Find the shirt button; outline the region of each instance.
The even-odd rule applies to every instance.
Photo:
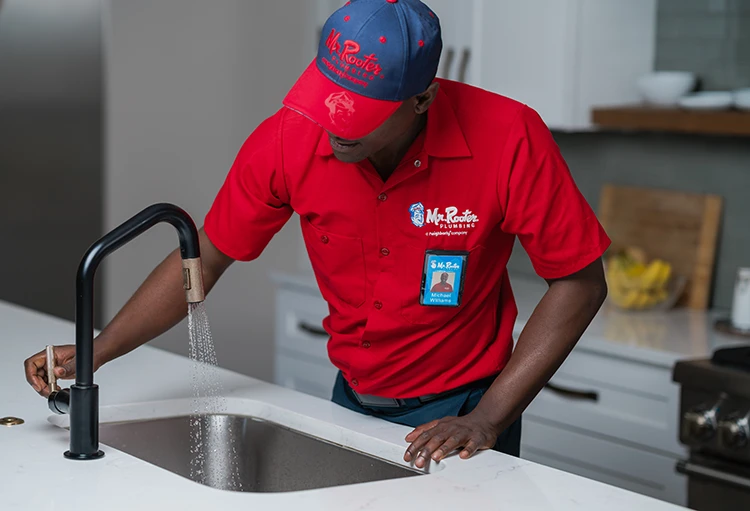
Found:
[[[369,349],[371,347],[371,343],[369,341],[365,341],[362,343],[362,347],[366,349]]]
[[[323,235],[320,239],[322,243],[327,244],[329,243],[329,239],[328,236]]]
[[[359,383],[357,379],[352,379],[351,384],[354,386],[358,386]]]
[[[388,248],[382,248],[381,251],[380,251],[383,256],[387,256],[391,253],[390,252]]]
[[[421,167],[422,163],[421,160],[417,160],[414,162],[414,166],[418,168]]]
[[[387,194],[383,193],[382,193],[378,196],[378,200],[384,202],[388,199]]]
[[[379,309],[378,310],[382,309],[383,306],[382,302],[378,301],[375,301],[374,304],[375,309]]]

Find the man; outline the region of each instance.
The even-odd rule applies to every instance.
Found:
[[[521,413],[565,359],[603,302],[606,290],[600,257],[610,242],[574,182],[547,127],[533,110],[508,98],[459,83],[435,78],[442,47],[439,19],[418,0],[354,0],[334,13],[326,23],[316,58],[287,95],[282,109],[262,123],[246,140],[199,233],[207,292],[233,262],[254,260],[295,211],[301,216],[302,232],[321,291],[331,310],[323,325],[330,335],[329,356],[340,371],[332,395],[333,402],[355,411],[413,427],[404,458],[419,467],[457,451],[466,459],[478,450],[491,448],[515,455],[519,453]],[[158,266],[95,342],[95,367],[126,353],[176,325],[185,315],[179,255],[176,251]],[[512,331],[517,312],[506,268],[516,237],[522,243],[539,275],[550,285],[513,349]],[[450,297],[433,300],[424,282],[436,271],[450,271],[459,278]],[[48,396],[43,351],[26,361],[27,380],[40,394]],[[74,377],[74,347],[58,347],[58,377]]]
[[[436,293],[453,293],[453,287],[448,282],[449,274],[444,272],[440,276],[440,282],[437,283],[432,287],[431,292]]]

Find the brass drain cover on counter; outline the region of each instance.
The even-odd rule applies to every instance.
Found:
[[[20,425],[24,423],[24,420],[20,418],[12,417],[5,417],[0,419],[0,426],[6,426],[8,427],[13,426]]]

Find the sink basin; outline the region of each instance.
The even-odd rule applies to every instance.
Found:
[[[403,466],[304,434],[274,423],[247,416],[213,414],[113,423],[101,423],[100,428],[100,442],[196,482],[219,489],[248,492],[283,492],[304,490],[415,476],[423,473],[415,469]]]

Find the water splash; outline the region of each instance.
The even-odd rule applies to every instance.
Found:
[[[190,422],[190,439],[191,443],[190,478],[195,481],[216,488],[238,491],[242,491],[238,457],[236,453],[234,432],[229,429],[222,431],[214,431],[210,428],[220,428],[223,422],[215,416],[226,412],[226,400],[218,371],[218,362],[205,306],[203,302],[189,305],[188,311],[189,347],[189,355],[192,362],[192,383],[194,404]],[[229,442],[215,445],[220,437]]]

